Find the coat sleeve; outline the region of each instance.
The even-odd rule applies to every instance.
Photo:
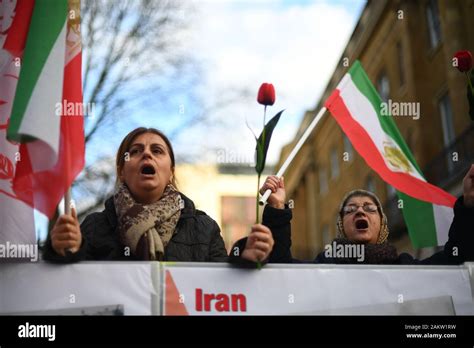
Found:
[[[292,263],[293,261],[291,250],[291,227],[292,211],[286,205],[284,209],[277,209],[267,205],[264,210],[263,217],[263,224],[271,230],[274,240],[274,246],[269,258],[269,263]]]
[[[216,222],[212,220],[212,228],[210,245],[209,254],[209,262],[224,262],[228,261],[228,258],[223,239],[220,233],[220,229]]]
[[[449,239],[445,246],[444,251],[445,255],[454,263],[462,263],[468,261],[474,261],[474,207],[466,207],[464,204],[463,195],[457,199],[454,208],[454,218],[449,231]]]
[[[49,232],[44,248],[43,253],[43,259],[55,263],[72,263],[81,261],[87,259],[94,259],[91,255],[91,238],[93,234],[93,231],[95,224],[94,214],[90,214],[92,215],[87,216],[83,222],[80,227],[82,236],[82,243],[80,249],[75,253],[66,252],[66,256],[62,256],[56,253],[52,247],[52,245]]]

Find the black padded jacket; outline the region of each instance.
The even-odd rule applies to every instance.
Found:
[[[223,240],[220,234],[220,228],[214,220],[203,212],[196,209],[192,201],[181,193],[181,196],[185,203],[174,234],[165,249],[164,261],[213,262],[224,262],[241,263],[247,265],[254,264],[239,257],[246,243],[246,238],[239,240],[235,245],[241,249],[233,253],[228,257]],[[92,213],[85,218],[81,225],[82,241],[81,249],[74,253],[68,253],[64,258],[53,250],[49,236],[46,242],[43,253],[43,259],[52,262],[66,263],[84,260],[137,260],[136,256],[131,253],[128,248],[121,243],[118,237],[118,223],[113,198],[111,197],[105,201],[105,209],[101,212]]]
[[[449,230],[449,239],[442,250],[425,259],[419,260],[407,253],[401,253],[395,261],[389,263],[404,265],[455,265],[470,261],[474,261],[474,208],[465,206],[463,200],[463,195],[457,199],[454,208],[454,218]],[[338,259],[326,257],[324,251],[320,252],[313,261],[304,261],[293,258],[291,252],[291,224],[292,214],[289,208],[279,210],[266,206],[264,213],[264,220],[271,228],[275,242],[273,250],[270,256],[270,263],[339,263]]]

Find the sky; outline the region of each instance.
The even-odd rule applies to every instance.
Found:
[[[365,0],[192,0],[186,3],[187,12],[183,12],[189,26],[176,50],[184,50],[194,63],[193,76],[176,76],[175,81],[190,83],[194,87],[185,91],[166,88],[166,102],[158,105],[143,105],[134,109],[125,117],[114,122],[113,126],[99,134],[86,146],[86,165],[92,165],[101,157],[114,155],[123,137],[137,126],[156,127],[167,133],[182,121],[182,117],[191,117],[205,109],[208,117],[208,123],[198,123],[180,130],[172,140],[178,164],[183,161],[201,163],[238,163],[251,166],[254,160],[255,140],[252,132],[259,135],[263,127],[263,106],[257,103],[256,98],[259,87],[263,82],[272,83],[276,90],[276,103],[267,110],[267,121],[280,110],[285,110],[273,134],[267,158],[267,166],[277,163],[282,147],[293,139],[306,110],[314,108],[335,68],[365,5]],[[44,218],[37,216],[38,225],[44,225]]]
[[[272,83],[276,90],[276,103],[268,109],[268,117],[281,110],[285,111],[274,133],[268,156],[268,163],[276,163],[282,146],[292,140],[305,111],[315,107],[347,43],[366,1],[291,1],[287,0],[249,1],[240,0],[208,1],[198,0],[194,2],[198,12],[197,20],[193,24],[191,44],[197,58],[202,64],[205,95],[209,100],[216,100],[226,89],[247,90],[252,97],[235,101],[231,105],[217,109],[214,116],[223,126],[214,128],[206,125],[182,136],[176,152],[185,151],[211,138],[214,148],[224,149],[239,158],[253,158],[255,143],[252,133],[246,125],[246,120],[255,133],[259,134],[263,127],[263,106],[255,102],[258,89],[262,82]],[[203,161],[216,161],[216,150],[200,151],[205,154]]]
[[[209,121],[205,123],[198,123],[179,131],[173,143],[178,160],[197,162],[221,162],[224,149],[228,161],[236,158],[244,162],[252,162],[254,157],[255,140],[247,125],[258,135],[263,127],[263,106],[255,102],[258,89],[262,82],[272,83],[276,90],[276,103],[267,110],[267,120],[280,110],[286,109],[272,137],[267,163],[272,164],[278,160],[281,147],[293,139],[305,111],[315,107],[347,43],[365,4],[365,0],[348,0],[328,1],[304,0],[193,0],[184,15],[189,19],[189,29],[182,39],[184,48],[195,64],[199,74],[192,90],[173,94],[172,88],[167,96],[167,102],[158,107],[138,108],[128,115],[126,122],[118,122],[110,136],[101,137],[86,148],[87,164],[93,163],[99,155],[106,153],[113,156],[122,138],[133,128],[141,125],[158,127],[166,133],[179,123],[183,117],[195,115],[205,108]],[[245,97],[240,95],[241,90],[246,92]],[[107,146],[103,146],[106,138]]]

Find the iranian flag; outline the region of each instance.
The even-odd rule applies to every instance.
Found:
[[[10,181],[12,198],[40,211],[51,218],[54,214],[58,204],[84,165],[84,137],[82,108],[63,109],[62,105],[82,105],[81,47],[80,32],[80,0],[17,0],[12,2],[12,23],[6,35],[6,40],[2,52],[7,52],[10,56],[10,66],[19,62],[15,77],[8,86],[11,90],[5,103],[9,104],[10,116],[7,122],[7,140],[9,144],[19,146],[12,163],[15,167],[13,176]],[[17,38],[16,27],[22,27],[20,33],[23,37],[22,48]],[[2,10],[6,5],[2,2]]]
[[[20,61],[25,44],[34,3],[27,0],[20,0],[16,3],[4,1],[0,2],[0,41],[1,45],[0,54],[0,244],[4,245],[8,242],[15,244],[31,244],[35,242],[34,213],[31,207],[33,200],[32,195],[20,199],[13,189],[13,181],[15,176],[17,160],[19,155],[19,144],[7,140],[6,134],[21,66]]]
[[[409,232],[411,240],[415,248],[444,245],[448,238],[448,231],[454,215],[452,209],[456,199],[448,193],[426,181],[412,154],[403,139],[392,117],[388,115],[381,115],[382,100],[366,74],[360,63],[356,61],[327,100],[325,106],[331,113],[350,140],[354,147],[370,167],[377,172],[384,181],[396,188],[403,205],[403,213]]]

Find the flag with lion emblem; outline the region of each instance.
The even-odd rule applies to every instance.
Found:
[[[448,238],[448,231],[453,218],[453,207],[456,199],[448,193],[426,181],[412,154],[403,139],[392,117],[381,113],[382,100],[358,60],[356,61],[327,100],[325,106],[331,113],[350,140],[354,147],[372,169],[377,172],[382,179],[396,189],[400,200],[398,207],[402,209],[412,243],[415,248],[444,245]]]

